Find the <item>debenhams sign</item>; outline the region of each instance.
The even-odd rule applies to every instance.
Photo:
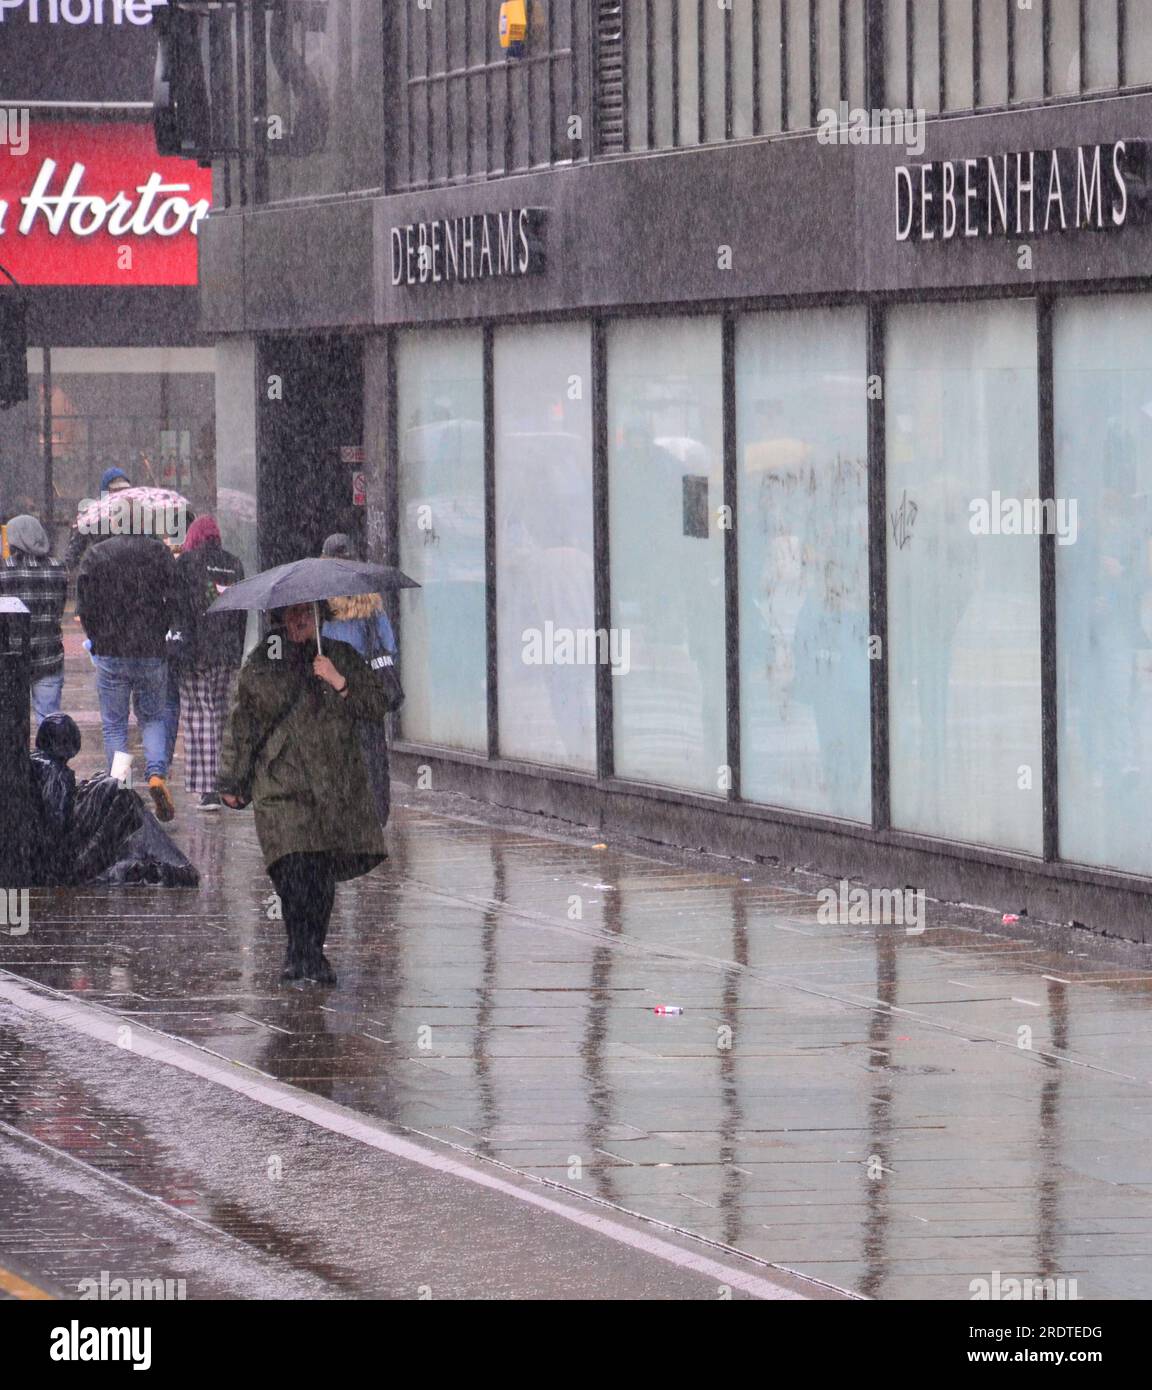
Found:
[[[493,213],[480,213],[409,224],[391,228],[391,265],[393,286],[454,282],[469,282],[506,277],[517,277],[541,272],[545,267],[544,232],[545,212],[541,209],[522,208]]]
[[[895,217],[897,242],[1006,236],[1016,237],[1084,230],[1111,230],[1149,222],[1149,147],[1143,140],[1120,141],[897,166],[895,170]]]

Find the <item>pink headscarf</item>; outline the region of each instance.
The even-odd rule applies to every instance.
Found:
[[[201,515],[196,518],[188,528],[182,549],[184,553],[194,550],[208,544],[221,545],[221,534],[217,521],[211,515]]]

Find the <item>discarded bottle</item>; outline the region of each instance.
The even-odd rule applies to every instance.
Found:
[[[653,1008],[653,1013],[659,1016],[680,1016],[685,1012],[681,1006],[661,1005]]]

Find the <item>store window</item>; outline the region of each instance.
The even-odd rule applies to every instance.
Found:
[[[1152,336],[1152,300],[1140,295],[1062,301],[1055,317],[1054,390],[1057,504],[1063,507],[1063,533],[1056,541],[1060,847],[1061,858],[1145,874],[1152,872],[1152,843],[1147,830],[1146,799],[1147,775],[1152,766]]]
[[[870,705],[866,363],[864,312],[829,310],[748,315],[738,322],[736,342],[742,795],[749,800],[865,821],[870,819]]]
[[[584,156],[587,107],[588,8],[578,0],[533,0],[526,8],[528,27],[519,56],[510,56],[500,43],[500,5],[477,0],[419,4],[412,0],[399,8],[400,147],[395,179],[397,186],[428,186],[575,161]]]
[[[482,339],[479,331],[405,334],[399,339],[397,369],[401,568],[421,585],[421,589],[401,591],[401,660],[406,697],[401,723],[405,739],[483,753],[487,744],[483,362]]]
[[[1040,0],[1025,5],[1018,0],[889,0],[884,13],[888,100],[893,104],[913,106],[931,113],[994,106],[1121,88],[1148,82],[1152,37],[1146,0]]]
[[[886,369],[888,629],[891,812],[893,825],[906,830],[1039,854],[1042,849],[1039,540],[1032,526],[1039,479],[1035,307],[1025,302],[895,309],[889,315]]]
[[[594,587],[590,330],[585,325],[498,330],[494,345],[494,389],[496,466],[499,740],[501,755],[587,771],[596,770]]]
[[[6,512],[29,510],[54,520],[57,546],[61,545],[82,501],[99,495],[100,476],[108,467],[120,467],[136,484],[169,488],[183,494],[196,512],[216,505],[215,358],[213,348],[55,348],[50,352],[51,390],[47,403],[44,397],[44,351],[38,347],[29,351],[29,400],[0,415],[0,503]],[[48,507],[45,486],[51,486],[51,503]],[[45,422],[51,431],[46,451]]]
[[[864,101],[865,0],[735,0],[721,5],[712,0],[608,0],[601,7],[600,45],[602,144],[607,151],[678,147],[815,127],[822,109],[836,110],[841,99],[859,107]],[[627,116],[622,125],[611,119],[621,103]]]
[[[723,537],[718,509],[723,505],[721,329],[716,319],[664,319],[613,323],[608,334],[609,490],[615,765],[618,775],[668,786],[721,794],[727,786]]]

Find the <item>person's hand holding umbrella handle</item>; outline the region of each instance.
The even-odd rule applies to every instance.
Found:
[[[346,696],[348,691],[348,682],[327,656],[317,655],[313,662],[313,672],[316,676],[325,681],[341,696]]]

